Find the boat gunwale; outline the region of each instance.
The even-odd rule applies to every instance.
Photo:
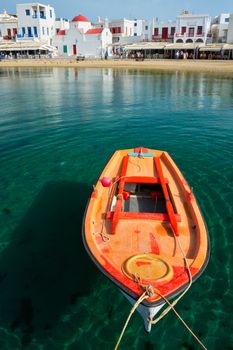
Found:
[[[93,198],[89,198],[86,207],[83,217],[82,230],[83,243],[86,250],[91,259],[102,273],[115,285],[125,293],[136,301],[139,296],[133,292],[116,279],[109,273],[107,271],[99,262],[92,253],[89,247],[86,239],[85,230],[85,222],[87,211],[89,207],[91,199]],[[207,242],[206,246],[207,246],[206,252],[205,259],[201,267],[198,271],[192,278],[194,283],[202,274],[206,268],[208,264],[210,257],[210,241],[208,229],[206,223],[199,205],[195,196],[194,196],[198,209],[199,209],[206,233]],[[166,299],[170,299],[174,298],[186,289],[189,285],[189,281],[188,281],[171,293],[166,295]],[[161,297],[155,301],[149,301],[144,300],[141,304],[148,308],[153,307],[160,305],[165,302]],[[110,161],[114,158],[115,154],[122,150],[116,150],[112,155],[105,165],[100,175],[97,179],[96,183],[98,182],[101,176],[104,172],[106,168]],[[175,166],[182,177],[182,173],[168,153],[165,151],[158,151],[166,154]],[[123,151],[128,151],[127,149]]]

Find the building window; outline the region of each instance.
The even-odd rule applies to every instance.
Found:
[[[24,36],[26,32],[25,27],[22,27],[22,35]]]
[[[58,28],[56,28],[56,33],[58,33],[60,29]]]
[[[154,28],[154,36],[158,36],[159,34],[159,28]]]
[[[146,24],[145,29],[146,30],[148,30],[148,26]]]
[[[171,35],[174,35],[175,34],[175,30],[176,28],[175,27],[171,27]]]
[[[11,29],[7,29],[7,33],[9,34],[7,34],[10,39],[11,37]]]
[[[137,36],[137,33],[134,33],[134,36]]]
[[[45,35],[45,29],[46,28],[42,27],[42,34]]]
[[[17,28],[13,28],[13,36],[16,36],[17,34]]]
[[[47,34],[49,37],[49,28],[47,28]]]
[[[63,53],[67,53],[68,52],[67,47],[67,45],[63,45]]]
[[[137,27],[137,22],[136,23],[135,21],[134,26]]]
[[[26,9],[25,12],[26,16],[30,16],[30,9]]]
[[[111,34],[122,33],[121,28],[122,27],[112,27],[111,29],[110,27],[111,32],[113,33]]]
[[[228,23],[229,23],[229,18],[225,18],[225,22]]]
[[[50,8],[50,18],[52,18],[52,10]]]
[[[197,29],[197,35],[202,35],[203,26],[202,28],[202,26],[198,26]]]
[[[28,37],[32,37],[32,31],[31,27],[26,28],[28,29]]]
[[[186,26],[183,26],[181,29],[181,33],[183,36],[186,32]]]
[[[194,35],[194,27],[190,27],[189,29],[189,33],[188,31],[190,37],[193,37]]]
[[[168,37],[168,27],[163,27],[162,30],[162,39],[167,39]]]
[[[38,37],[38,32],[37,27],[34,27],[34,36],[37,37]]]

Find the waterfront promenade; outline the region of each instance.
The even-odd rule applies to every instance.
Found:
[[[0,68],[9,67],[33,67],[37,68],[46,67],[66,67],[89,68],[104,68],[127,69],[159,70],[172,71],[186,71],[209,72],[233,74],[233,61],[220,61],[198,60],[147,60],[140,62],[133,60],[126,60],[122,59],[116,60],[87,60],[78,62],[74,59],[19,59],[17,60],[4,60],[0,61]]]

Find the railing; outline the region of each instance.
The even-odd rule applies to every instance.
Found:
[[[205,35],[205,33],[203,32],[201,33],[195,33],[197,34],[193,33],[187,33],[181,34],[177,33],[176,32],[175,37],[187,38],[200,37],[204,37]],[[208,34],[207,35],[208,37]],[[212,34],[211,35],[212,37]]]
[[[162,35],[152,35],[152,39],[155,40],[162,39]]]
[[[35,14],[31,17],[34,19],[41,18],[42,19],[46,19],[46,16],[44,15],[39,15]]]
[[[36,37],[37,39],[38,35],[39,34],[33,34],[35,35],[31,34],[30,35],[26,34],[17,34],[17,36],[15,37],[20,38],[31,38]]]

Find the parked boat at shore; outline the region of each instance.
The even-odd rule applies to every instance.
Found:
[[[142,315],[146,330],[150,332],[153,318],[169,300],[182,296],[191,285],[192,281],[196,280],[204,270],[208,262],[209,254],[209,242],[207,228],[191,188],[174,162],[167,152],[142,148],[116,151],[105,167],[94,188],[85,214],[83,230],[83,238],[85,246],[90,256],[97,266],[123,293],[133,305],[144,292],[147,296],[138,307],[138,311]]]

